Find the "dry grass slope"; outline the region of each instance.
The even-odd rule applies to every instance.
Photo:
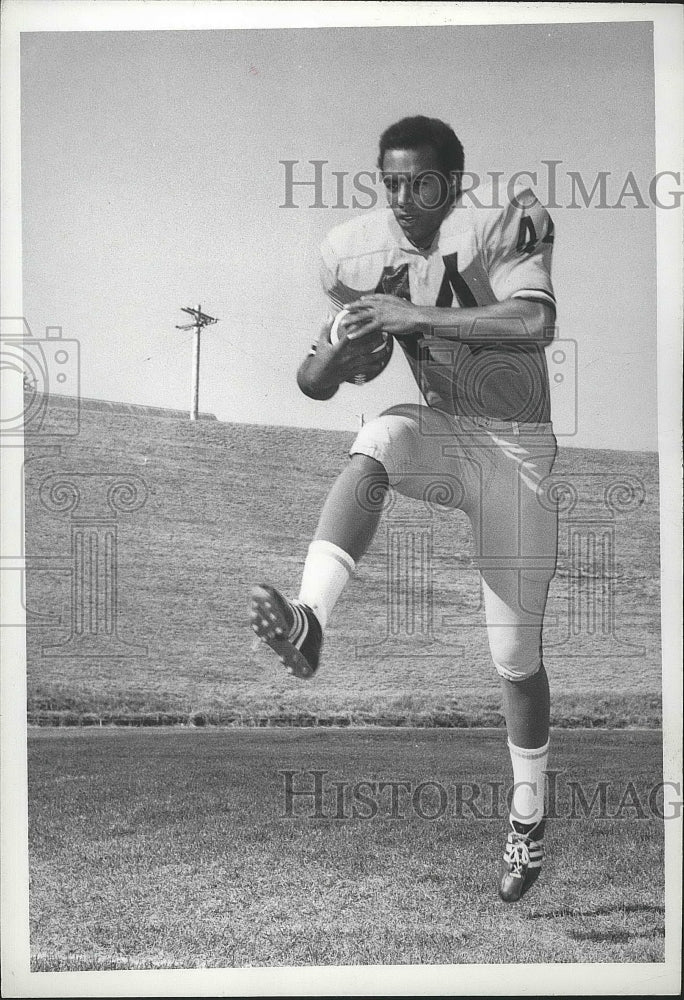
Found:
[[[178,722],[268,725],[364,724],[457,726],[501,724],[497,678],[489,660],[476,573],[469,564],[472,547],[465,516],[398,500],[335,612],[319,676],[305,684],[283,675],[264,650],[253,651],[245,601],[252,582],[266,579],[291,592],[296,587],[308,543],[329,485],[344,463],[353,434],[291,428],[185,421],[135,413],[83,409],[78,436],[49,439],[26,448],[26,519],[29,715],[37,723],[143,723]],[[659,726],[660,684],[657,455],[568,449],[559,456],[555,471],[575,484],[580,502],[562,521],[559,570],[552,589],[545,642],[556,726]],[[103,533],[112,514],[105,498],[114,477],[143,479],[148,496],[140,510],[115,512],[118,631],[122,643],[103,658],[100,650],[54,650],[69,638],[72,625],[75,542],[80,520],[90,518]],[[388,547],[398,534],[406,546],[427,539],[432,547],[433,606],[430,619],[423,617],[408,575],[394,591],[388,580]],[[606,486],[627,476],[643,484],[643,503],[617,512],[604,503]],[[80,483],[82,506],[69,512],[47,496],[56,478]],[[608,537],[615,562],[601,562],[601,544]],[[618,507],[630,507],[628,493],[612,490]],[[102,623],[102,607],[91,612]]]

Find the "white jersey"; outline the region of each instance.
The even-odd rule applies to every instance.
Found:
[[[526,298],[556,307],[550,273],[554,229],[552,220],[531,191],[523,190],[502,208],[481,208],[459,200],[447,214],[429,249],[421,252],[409,242],[389,209],[364,213],[331,230],[321,248],[321,280],[335,313],[345,304],[373,292],[397,295],[419,305],[453,308],[484,306],[511,298]],[[401,338],[401,344],[427,404],[461,416],[483,416],[525,422],[549,422],[548,378],[543,344],[525,341],[525,330],[514,322],[502,324],[502,338],[485,342],[477,334],[477,323],[467,331],[467,340]],[[456,312],[449,322],[459,324]]]

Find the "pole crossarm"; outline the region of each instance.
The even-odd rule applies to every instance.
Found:
[[[181,307],[181,311],[183,311],[194,317],[196,322],[203,326],[210,325],[219,322],[217,318],[212,317],[207,314],[202,313],[200,309],[195,309],[188,307]]]

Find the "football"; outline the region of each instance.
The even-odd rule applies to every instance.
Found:
[[[365,336],[351,342],[354,353],[358,352],[358,372],[346,381],[356,385],[363,385],[375,379],[386,367],[392,356],[394,343],[391,335],[381,332]],[[353,332],[353,326],[349,321],[350,315],[347,309],[342,309],[336,316],[330,330],[329,339],[331,344],[335,345],[349,332]]]

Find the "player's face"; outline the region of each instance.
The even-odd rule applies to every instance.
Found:
[[[431,147],[425,146],[417,149],[390,149],[385,152],[382,164],[382,174],[390,206],[399,225],[409,240],[417,246],[428,245],[452,204],[451,193],[437,154]]]

